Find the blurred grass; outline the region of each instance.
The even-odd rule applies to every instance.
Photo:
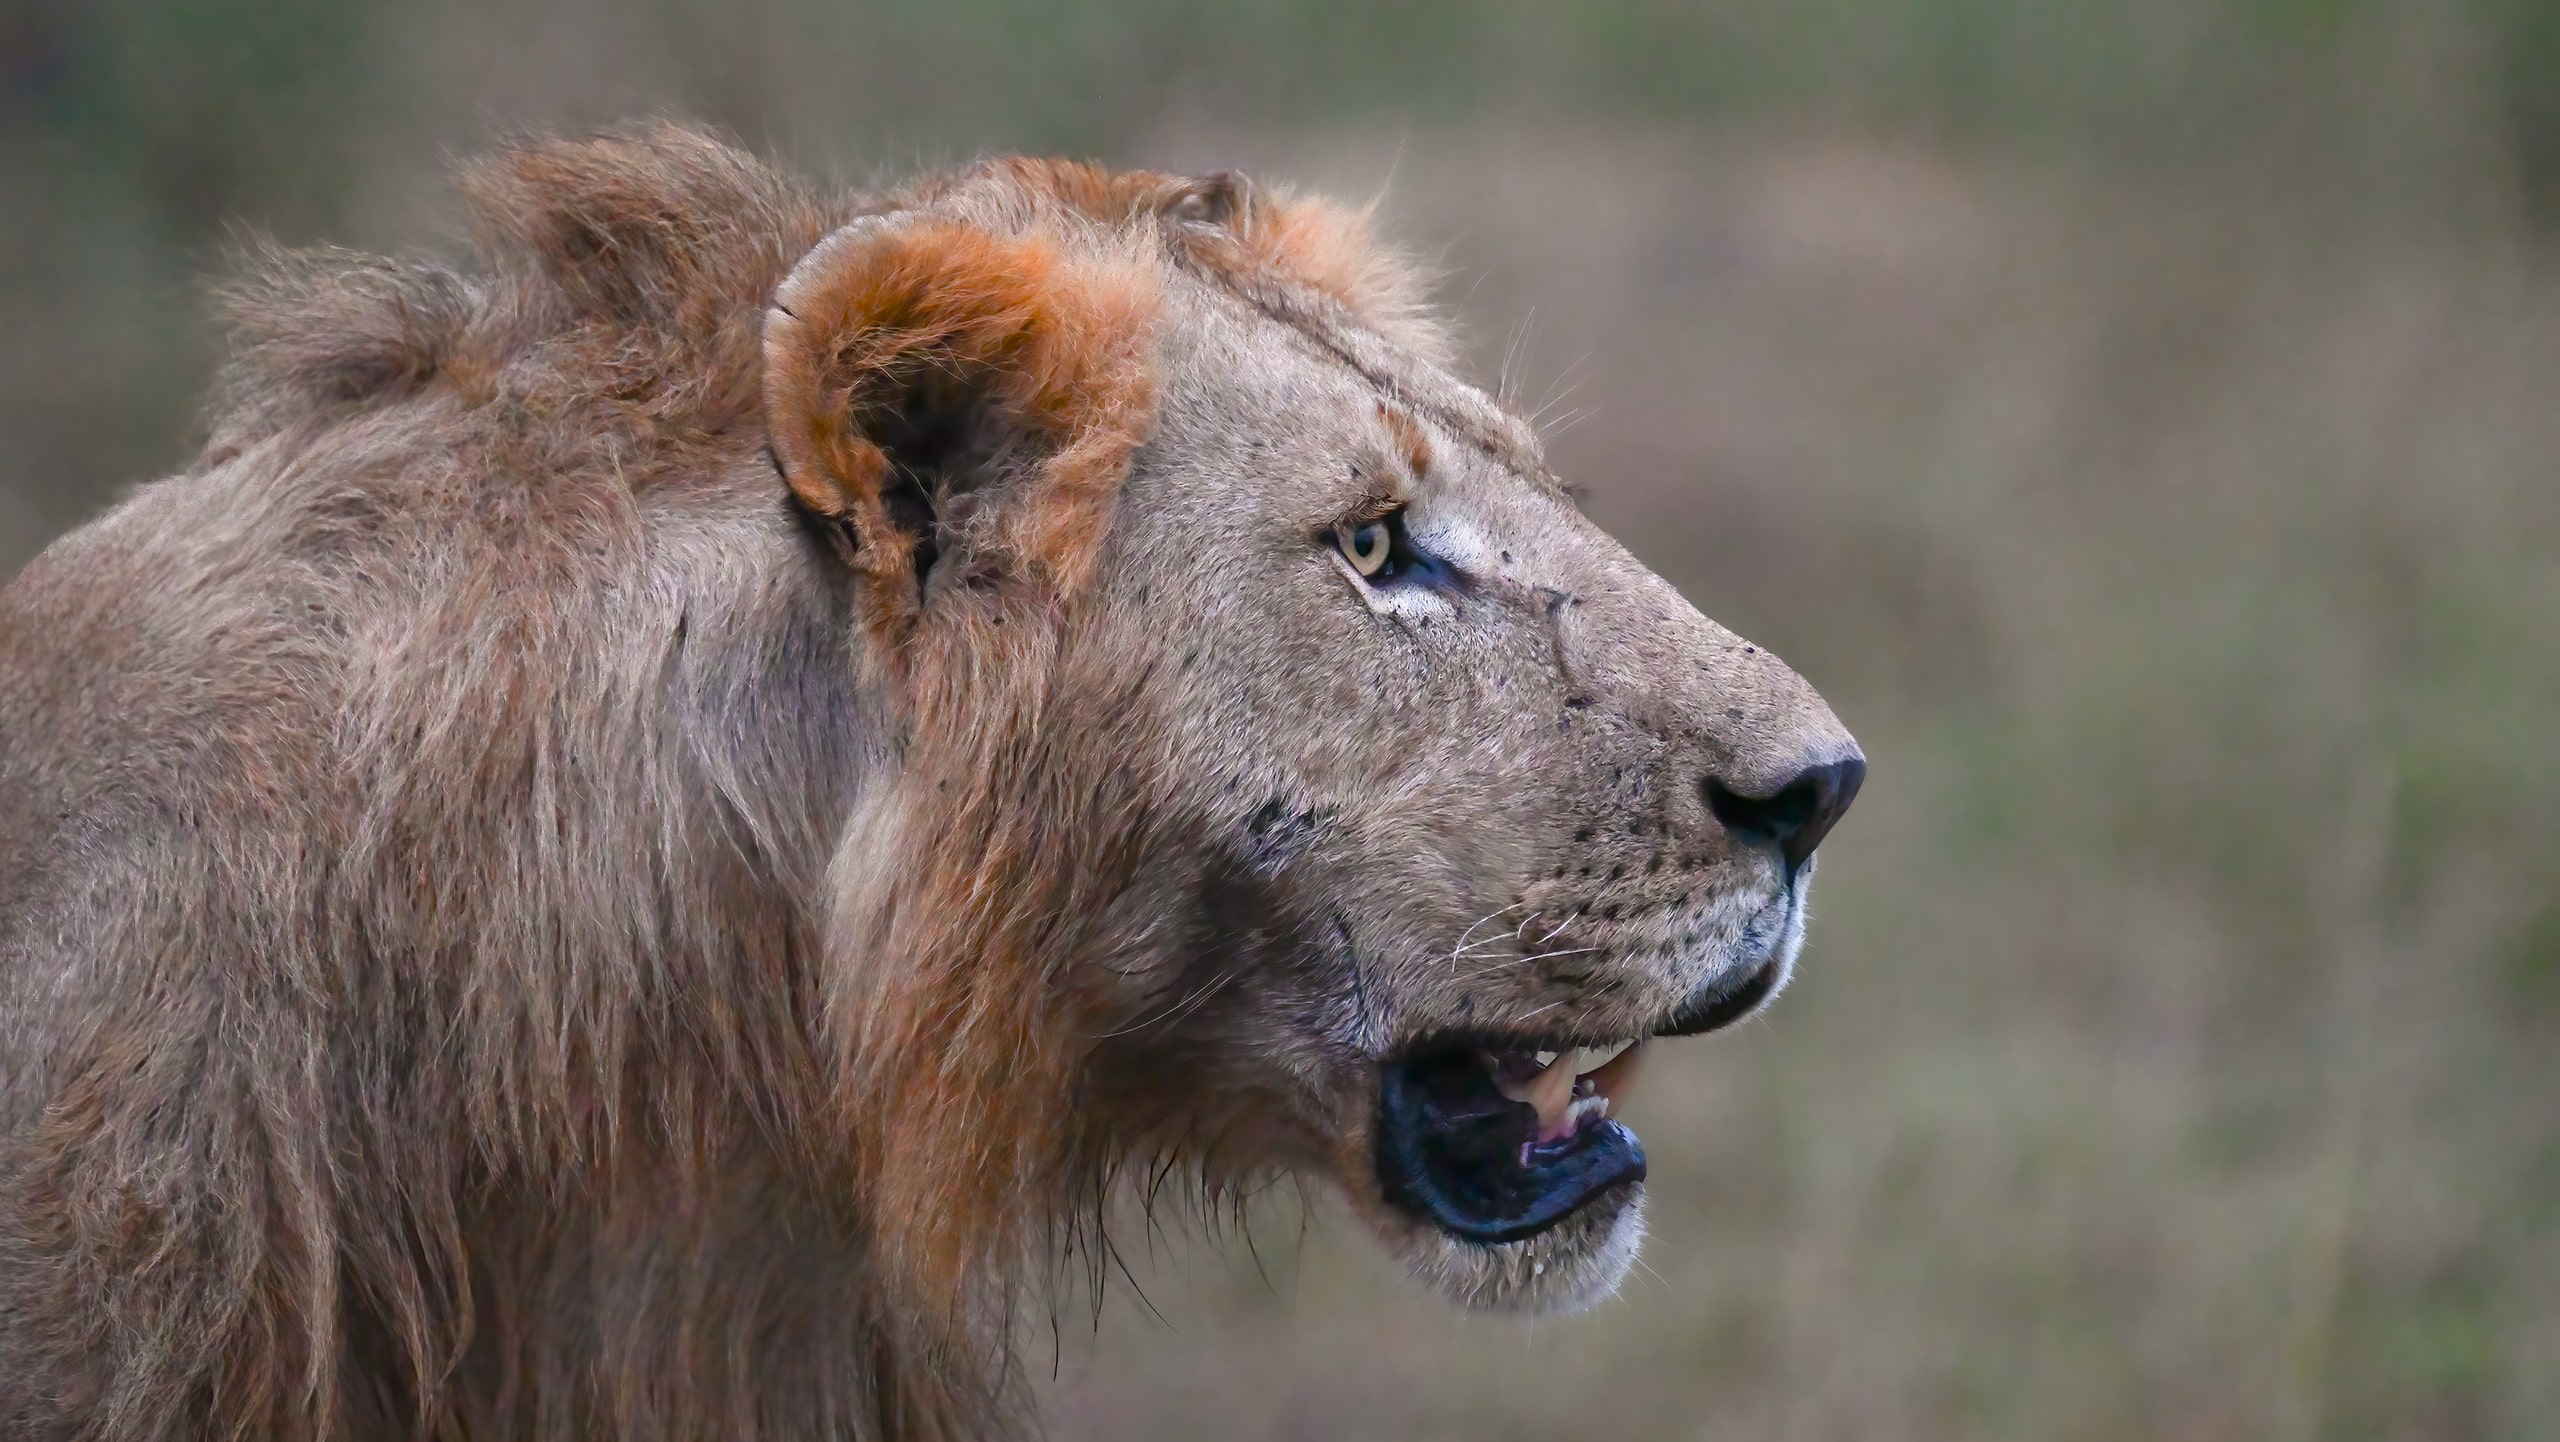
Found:
[[[1876,762],[1866,797],[1827,850],[1813,948],[1796,991],[1741,1034],[1665,1051],[1634,1111],[1654,1160],[1656,1242],[1626,1295],[1589,1318],[1528,1324],[1454,1316],[1387,1276],[1347,1224],[1273,1208],[1258,1249],[1179,1242],[1139,1274],[1163,1321],[1115,1293],[1098,1342],[1068,1332],[1048,1391],[1063,1436],[1522,1437],[1607,1425],[1625,1437],[2522,1438],[2560,1428],[2560,452],[2560,6],[1986,0],[1454,7],[748,3],[22,3],[0,22],[0,570],[184,452],[213,350],[196,290],[235,220],[304,240],[409,248],[437,234],[441,160],[499,128],[671,111],[712,118],[804,167],[859,178],[1016,147],[1194,168],[1231,164],[1387,196],[1394,229],[1443,256],[1488,377],[1516,352],[1529,402],[1554,401],[1559,466],[1594,489],[1593,510],[1719,619],[1774,647],[1823,686]]]

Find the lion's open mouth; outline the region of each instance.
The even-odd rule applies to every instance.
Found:
[[[1376,1158],[1381,1191],[1388,1202],[1468,1241],[1491,1244],[1526,1240],[1560,1223],[1608,1191],[1642,1181],[1646,1158],[1634,1133],[1611,1117],[1632,1089],[1646,1037],[1593,1045],[1560,1040],[1533,1042],[1454,1033],[1424,1040],[1383,1068]],[[1774,962],[1701,999],[1653,1028],[1653,1035],[1693,1036],[1723,1028],[1751,1013],[1774,990],[1783,969]]]
[[[1462,1238],[1487,1244],[1522,1240],[1555,1225],[1610,1188],[1642,1180],[1645,1157],[1633,1133],[1608,1117],[1632,1083],[1641,1042],[1559,1050],[1494,1048],[1458,1043],[1426,1046],[1384,1069],[1377,1161],[1385,1199]]]

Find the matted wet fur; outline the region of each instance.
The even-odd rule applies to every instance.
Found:
[[[1382,1200],[1373,1171],[1379,1067],[1426,1035],[1537,1018],[1571,1036],[1640,1036],[1748,968],[1764,1001],[1794,959],[1809,865],[1717,823],[1717,798],[1766,796],[1855,748],[1801,680],[1705,620],[1578,516],[1521,421],[1455,377],[1416,280],[1348,210],[1247,185],[1006,159],[870,200],[822,196],[708,137],[666,126],[510,148],[463,174],[484,271],[334,252],[261,254],[223,296],[235,341],[201,458],[49,550],[0,595],[0,1436],[69,1437],[978,1437],[1019,1423],[1006,1336],[1019,1287],[1140,1159],[1221,1188],[1289,1169],[1334,1182],[1407,1267],[1477,1306],[1571,1307],[1615,1285],[1641,1228],[1632,1186],[1536,1239],[1483,1246]],[[1394,587],[1347,562],[1343,527],[1390,514],[1436,571]]]

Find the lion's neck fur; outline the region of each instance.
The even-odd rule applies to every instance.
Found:
[[[66,1335],[0,1324],[0,1418],[108,1418],[93,1436],[154,1436],[186,1417],[235,1436],[397,1432],[420,1420],[465,1435],[972,1436],[1003,1406],[989,1297],[924,1297],[892,1283],[873,1200],[889,1167],[926,1167],[943,1206],[967,1204],[926,1154],[883,1155],[901,1106],[930,1108],[896,1062],[847,1068],[828,1038],[866,999],[827,995],[817,967],[830,865],[910,870],[846,830],[891,772],[892,713],[847,664],[845,602],[814,541],[780,507],[717,489],[560,509],[575,479],[443,509],[418,502],[363,543],[369,583],[325,565],[286,567],[246,591],[208,575],[197,558],[241,541],[284,552],[366,494],[342,473],[320,486],[215,473],[148,491],[91,541],[127,549],[104,579],[141,597],[174,570],[205,591],[183,629],[148,643],[215,684],[257,685],[282,660],[304,689],[272,699],[282,743],[175,729],[145,735],[109,768],[23,755],[14,764],[87,803],[56,831],[98,890],[94,905],[42,862],[5,879],[0,971],[35,973],[34,937],[92,961],[54,996],[5,1003],[41,1069],[13,1080],[0,1147],[0,1315],[73,1323]],[[73,738],[105,728],[169,676],[138,653],[136,608],[52,591],[42,563],[18,597],[124,680],[5,718],[10,735]],[[1038,1216],[977,1207],[970,1263],[1024,1239]],[[303,607],[341,618],[338,642],[313,648],[268,623]],[[883,963],[873,975],[927,1005],[942,982]],[[343,443],[397,453],[388,427]],[[239,812],[256,825],[189,845]]]
[[[675,244],[601,272],[576,262],[595,238],[508,189],[538,183],[592,201],[612,188],[565,147],[480,176],[484,224],[519,227],[495,280],[391,263],[282,257],[234,302],[244,346],[204,461],[39,562],[11,589],[0,648],[0,731],[55,739],[0,760],[0,1037],[21,1057],[0,1069],[0,1432],[27,1435],[980,1436],[1010,1415],[1003,1334],[1021,1260],[1088,1195],[1069,1118],[1039,1087],[1064,1085],[1042,974],[1006,983],[996,957],[1072,961],[1090,875],[1037,864],[1026,849],[1050,827],[994,783],[941,806],[949,825],[921,832],[895,793],[985,759],[909,757],[899,709],[855,657],[846,584],[774,484],[752,426],[754,299],[838,215],[726,151],[667,142],[668,183],[734,223],[717,255]],[[829,982],[816,962],[832,926],[872,959]],[[950,904],[877,919],[900,887]],[[1039,722],[1018,675],[1007,727]]]

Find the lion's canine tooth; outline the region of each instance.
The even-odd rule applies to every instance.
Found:
[[[1506,1098],[1531,1106],[1538,1115],[1536,1140],[1542,1143],[1570,1133],[1570,1111],[1574,1098],[1575,1073],[1558,1064],[1527,1078],[1515,1080],[1497,1080],[1497,1088]]]
[[[1570,1056],[1570,1063],[1578,1074],[1587,1074],[1599,1070],[1633,1045],[1632,1040],[1623,1040],[1602,1046],[1576,1048]]]

